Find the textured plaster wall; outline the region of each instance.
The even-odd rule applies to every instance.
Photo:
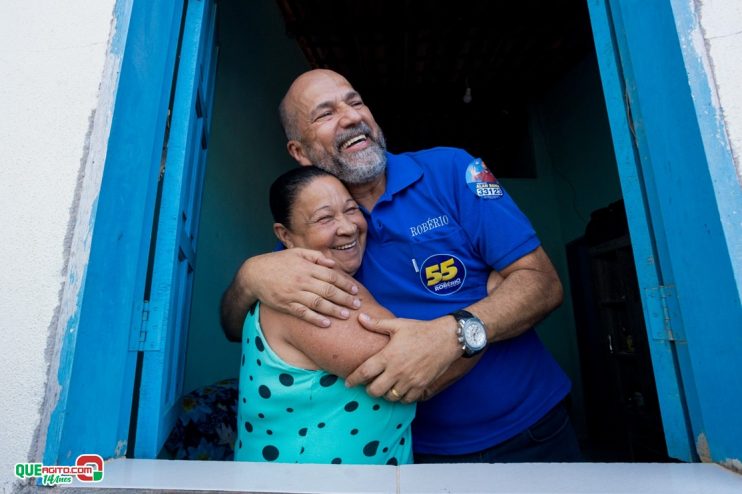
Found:
[[[742,34],[742,3],[738,0],[695,0],[708,53],[718,96],[737,170],[738,177],[742,184],[742,90]]]
[[[78,0],[72,3],[53,0],[0,2],[0,150],[0,229],[4,237],[0,247],[0,330],[3,338],[0,355],[0,492],[10,491],[13,480],[13,464],[37,456],[39,439],[35,433],[40,421],[48,370],[56,350],[53,344],[67,272],[79,195],[90,145],[90,137],[107,50],[114,0]]]
[[[681,36],[693,48],[685,52],[686,65],[689,69],[690,79],[697,110],[714,117],[700,120],[702,132],[710,156],[709,167],[724,233],[729,251],[732,269],[737,282],[738,297],[742,300],[742,90],[742,19],[742,3],[738,0],[684,0],[694,3],[687,10],[695,13],[690,22],[676,16]],[[703,92],[709,92],[710,96],[704,97]],[[731,154],[733,169],[729,164]],[[684,10],[676,7],[676,12]]]

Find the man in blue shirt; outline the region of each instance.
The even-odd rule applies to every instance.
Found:
[[[542,345],[532,326],[562,302],[562,286],[532,227],[483,162],[458,149],[440,148],[397,155],[387,153],[383,134],[362,99],[346,79],[330,70],[314,70],[297,77],[280,105],[281,118],[288,140],[287,151],[301,165],[313,164],[340,177],[362,209],[368,223],[368,246],[358,278],[398,319],[375,320],[361,314],[358,319],[366,329],[390,335],[389,344],[345,379],[348,386],[367,383],[367,393],[394,401],[420,401],[413,429],[413,444],[417,462],[571,461],[580,459],[575,436],[562,402],[571,387],[567,378]],[[352,279],[340,276],[319,252],[293,249],[250,258],[243,264],[222,300],[222,323],[229,338],[237,341],[247,308],[255,299],[320,326],[330,326],[329,316],[347,319],[360,305]],[[496,290],[487,291],[487,279],[493,269],[499,276]]]

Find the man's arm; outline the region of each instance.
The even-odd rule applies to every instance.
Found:
[[[245,261],[238,270],[229,286],[222,296],[220,304],[220,323],[227,339],[232,342],[237,342],[241,341],[243,323],[249,308],[257,299],[247,286],[242,282],[245,276],[242,272],[247,270],[246,266],[249,261]]]
[[[442,391],[462,377],[472,369],[480,360],[486,351],[486,349],[472,358],[459,358],[452,363],[441,376],[427,386],[418,400],[426,400],[431,398]],[[487,281],[487,292],[490,296],[500,285],[504,279],[499,272],[492,270]]]
[[[356,295],[358,291],[357,283],[350,277],[332,269],[334,261],[313,250],[294,248],[256,256],[245,261],[237,272],[232,282],[222,297],[220,311],[221,324],[227,338],[231,341],[240,341],[243,323],[249,307],[258,299],[264,304],[280,312],[292,315],[320,327],[330,326],[329,316],[346,320],[350,315],[349,308],[360,308],[360,301]]]
[[[448,315],[429,321],[398,319],[382,320],[358,317],[362,324],[368,329],[389,335],[391,339],[389,344],[380,352],[365,362],[346,379],[347,385],[352,386],[368,382],[367,391],[372,396],[386,395],[387,399],[395,399],[389,391],[393,387],[407,402],[415,401],[424,395],[426,387],[441,376],[452,363],[461,357],[462,351],[455,335],[457,323],[453,317]],[[467,308],[471,312],[482,320],[487,328],[488,340],[492,343],[517,336],[533,326],[561,303],[563,295],[561,283],[553,266],[544,250],[540,247],[500,271],[504,279],[494,292]],[[469,370],[464,366],[457,366],[462,373]]]
[[[468,308],[469,311],[477,315],[487,326],[488,339],[490,343],[512,338],[521,334],[532,327],[560,305],[563,300],[563,287],[554,267],[543,248],[539,247],[537,249],[516,261],[501,271],[504,280],[496,291]]]
[[[472,369],[480,360],[486,351],[486,347],[485,350],[472,358],[460,358],[456,360],[434,381],[427,386],[421,393],[417,400],[422,401],[430,399],[457,381]],[[413,402],[406,396],[402,395],[404,401]]]

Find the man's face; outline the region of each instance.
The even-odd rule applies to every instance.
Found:
[[[383,133],[359,95],[343,77],[330,71],[316,71],[304,75],[296,81],[289,94],[289,110],[294,112],[299,139],[300,149],[294,157],[302,164],[313,164],[335,175],[342,181],[350,185],[367,183],[384,173],[386,164],[385,143]]]

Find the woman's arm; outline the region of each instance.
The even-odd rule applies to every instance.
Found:
[[[261,306],[260,320],[262,329],[272,349],[288,363],[302,367],[309,367],[320,368],[344,378],[367,359],[382,349],[390,339],[386,336],[363,329],[358,320],[359,310],[351,310],[349,320],[333,319],[331,326],[326,328],[320,328],[303,320],[276,311],[266,306]],[[379,304],[365,287],[358,283],[359,290],[358,295],[362,302],[363,311],[375,317],[394,317],[392,313]]]
[[[327,328],[321,328],[292,316],[276,311],[265,305],[261,305],[260,319],[262,328],[271,347],[283,359],[289,363],[300,367],[322,369],[344,378],[364,362],[383,348],[390,341],[388,336],[363,329],[358,320],[359,310],[350,310],[351,316],[346,320],[333,319],[332,325]],[[470,359],[460,359],[427,388],[422,399],[428,399],[441,391],[457,380],[472,368],[479,360],[481,356]],[[394,316],[391,312],[379,304],[362,284],[357,283],[359,288],[358,295],[362,302],[363,311],[375,318],[389,318]],[[494,270],[489,276],[487,286],[488,293],[492,293],[501,283],[503,278]]]

